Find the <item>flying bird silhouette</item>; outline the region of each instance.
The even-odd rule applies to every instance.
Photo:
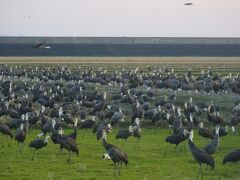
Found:
[[[192,3],[185,3],[184,5],[188,6],[192,6],[194,4]]]

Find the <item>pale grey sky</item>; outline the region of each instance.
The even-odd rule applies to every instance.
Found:
[[[137,36],[176,37],[240,37],[240,0],[0,0],[0,36]],[[183,6],[187,2],[193,2],[194,6]]]

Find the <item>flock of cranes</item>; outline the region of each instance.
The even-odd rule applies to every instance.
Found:
[[[214,169],[216,163],[211,155],[217,152],[220,141],[220,137],[228,135],[228,126],[235,133],[240,120],[240,80],[239,75],[222,76],[218,74],[213,74],[210,67],[195,78],[190,68],[184,75],[175,75],[174,69],[160,68],[153,69],[148,67],[147,72],[137,69],[128,71],[124,70],[110,73],[101,68],[96,70],[90,69],[72,69],[65,66],[59,67],[41,67],[25,68],[17,66],[13,67],[6,65],[0,65],[0,76],[0,113],[1,119],[0,132],[7,137],[14,138],[18,145],[20,154],[23,150],[23,145],[30,129],[35,128],[38,132],[38,137],[30,142],[29,147],[34,149],[32,159],[33,161],[36,151],[47,146],[49,139],[59,147],[59,154],[64,149],[70,153],[67,162],[70,164],[73,152],[79,155],[79,148],[77,142],[78,129],[91,128],[97,140],[102,139],[102,144],[105,150],[103,158],[112,160],[115,166],[115,174],[121,175],[120,167],[123,162],[127,167],[129,162],[127,153],[117,146],[107,142],[107,133],[111,132],[113,128],[117,128],[116,139],[126,140],[130,137],[136,138],[136,150],[140,151],[141,127],[141,121],[147,121],[156,126],[160,123],[167,124],[171,134],[165,138],[167,146],[164,157],[166,158],[168,144],[174,144],[181,152],[180,144],[187,140],[191,153],[200,166],[199,172],[203,177],[202,164],[206,164]],[[221,108],[213,102],[196,104],[191,95],[198,94],[206,97],[212,93],[233,93],[236,97],[231,114],[231,118],[225,119],[220,113]],[[198,135],[211,140],[202,148],[198,147],[193,143],[194,130],[198,129]],[[224,157],[223,163],[240,161],[240,150],[235,150]],[[178,97],[178,92],[188,94],[189,98],[184,103],[176,105],[175,101]],[[169,93],[157,98],[156,93],[162,89]],[[69,134],[64,133],[65,127],[72,127],[73,131]],[[114,94],[105,90],[110,88],[117,89],[117,93]],[[204,122],[199,118],[200,114],[207,114]],[[122,123],[129,124],[128,128],[120,129]],[[214,130],[205,126],[204,123],[214,126]],[[9,146],[8,138],[6,140]]]

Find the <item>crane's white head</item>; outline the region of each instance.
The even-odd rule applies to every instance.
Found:
[[[74,126],[77,127],[78,121],[78,120],[79,119],[75,118]]]
[[[59,127],[58,132],[59,135],[63,135],[64,132],[63,131],[62,127]]]
[[[193,100],[191,96],[189,99],[190,104],[191,102],[192,104],[192,100]]]
[[[43,113],[45,110],[46,109],[45,106],[41,106],[41,112]]]
[[[189,134],[190,134],[189,138],[192,142],[193,140],[194,133],[192,129]]]
[[[106,140],[106,130],[104,128],[102,131],[102,138]]]
[[[181,116],[181,108],[178,107],[177,110],[178,116]]]
[[[56,122],[54,118],[52,121],[52,127],[54,128],[56,124]]]
[[[190,122],[193,122],[193,117],[191,112],[189,115]]]
[[[202,129],[204,125],[203,122],[200,122],[199,125],[200,128]]]
[[[129,133],[133,133],[133,126],[129,126]]]
[[[219,134],[220,126],[218,125],[216,125],[215,130],[215,134]]]
[[[50,137],[51,136],[46,136],[44,140],[45,143],[47,143]]]
[[[185,136],[189,133],[187,129],[184,129],[183,134]]]
[[[21,123],[19,128],[21,129],[19,130],[23,130],[23,123]]]
[[[170,118],[170,114],[168,112],[166,115],[167,120],[171,119]]]
[[[103,94],[103,99],[106,99],[107,95],[107,93],[105,91]]]
[[[111,160],[111,157],[107,154],[103,154],[103,159]]]
[[[138,118],[135,119],[135,124],[138,125],[140,125],[140,119]]]
[[[111,124],[108,123],[107,126],[107,131],[110,132],[112,131],[112,127]]]

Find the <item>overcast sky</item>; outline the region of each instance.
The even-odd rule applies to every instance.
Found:
[[[240,0],[157,0],[0,0],[0,36],[142,36],[171,37],[240,37]],[[187,2],[193,2],[194,6],[183,6]]]

